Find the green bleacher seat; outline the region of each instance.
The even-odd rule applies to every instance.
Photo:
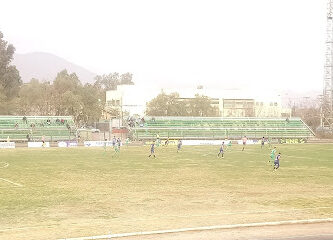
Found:
[[[72,140],[75,139],[76,133],[75,135],[76,129],[72,116],[26,116],[26,121],[23,120],[24,116],[0,116],[0,141],[4,141],[8,138],[12,141],[28,141],[27,136],[29,133],[31,141],[40,141],[44,137],[46,141]]]
[[[222,139],[226,138],[233,139],[238,139],[244,136],[251,138],[261,138],[264,136],[270,138],[307,138],[315,136],[313,132],[300,118],[292,118],[287,121],[286,119],[272,119],[250,118],[225,118],[191,117],[147,117],[143,127],[138,126],[132,129],[133,135],[136,139],[153,139],[158,135],[162,138],[167,138],[200,139]]]

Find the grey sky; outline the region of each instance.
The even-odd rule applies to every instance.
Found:
[[[243,86],[266,88],[287,88],[299,91],[322,89],[326,19],[326,0],[228,0],[222,1],[200,0],[172,0],[164,1],[152,0],[86,1],[6,0],[1,2],[0,30],[5,34],[5,38],[15,45],[18,53],[37,51],[50,52],[89,69],[99,74],[117,71],[134,73],[135,81],[140,83],[147,82],[162,86],[180,87],[201,84],[229,88]]]

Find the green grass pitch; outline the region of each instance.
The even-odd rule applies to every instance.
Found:
[[[282,153],[280,170],[272,172],[273,167],[268,163],[270,151],[267,146],[262,150],[259,145],[247,146],[243,153],[240,146],[234,145],[226,151],[224,159],[216,157],[220,146],[184,146],[177,155],[176,146],[160,147],[156,148],[157,159],[149,158],[149,146],[136,146],[122,147],[119,155],[114,155],[114,151],[109,147],[105,153],[104,148],[70,148],[30,149],[24,148],[0,150],[0,239],[52,239],[117,233],[225,224],[333,217],[333,144],[301,144],[297,145],[277,145],[278,151]]]

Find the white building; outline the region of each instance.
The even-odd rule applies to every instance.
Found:
[[[120,112],[127,113],[130,115],[136,115],[144,116],[145,114],[146,104],[158,95],[162,91],[167,94],[177,92],[182,100],[189,98],[194,98],[196,94],[207,96],[212,98],[212,104],[219,107],[220,117],[290,117],[291,109],[286,109],[282,107],[282,101],[280,95],[274,91],[257,93],[256,90],[246,89],[241,90],[237,89],[226,90],[224,89],[187,88],[177,89],[168,88],[160,89],[152,87],[133,85],[119,85],[116,90],[106,91],[106,108],[111,107],[118,108]]]
[[[120,112],[127,113],[131,115],[136,115],[144,116],[145,111],[146,107],[146,103],[158,95],[159,91],[156,89],[147,89],[147,87],[142,87],[135,85],[119,85],[116,90],[111,90],[106,92],[106,108],[111,107],[118,108]]]
[[[282,99],[278,92],[272,91],[267,91],[258,93],[256,90],[250,89],[207,89],[203,88],[199,89],[164,89],[165,93],[169,94],[173,92],[178,92],[181,98],[193,98],[197,94],[207,96],[212,98],[212,104],[219,107],[220,115],[222,117],[290,117],[291,113],[291,108],[284,108],[282,105]]]

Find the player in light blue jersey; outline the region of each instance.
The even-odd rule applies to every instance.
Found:
[[[180,140],[179,139],[177,146],[177,154],[181,149],[182,145],[182,141]]]
[[[219,152],[217,156],[219,157],[221,155],[222,158],[224,158],[224,145],[225,147],[224,142],[222,142],[222,146],[221,144]]]
[[[279,168],[280,164],[281,153],[279,153],[276,157],[274,161],[274,166],[273,170],[275,171]]]
[[[155,157],[155,140],[151,145],[150,151],[150,155],[147,157],[151,157],[153,155],[155,159],[156,155]]]

